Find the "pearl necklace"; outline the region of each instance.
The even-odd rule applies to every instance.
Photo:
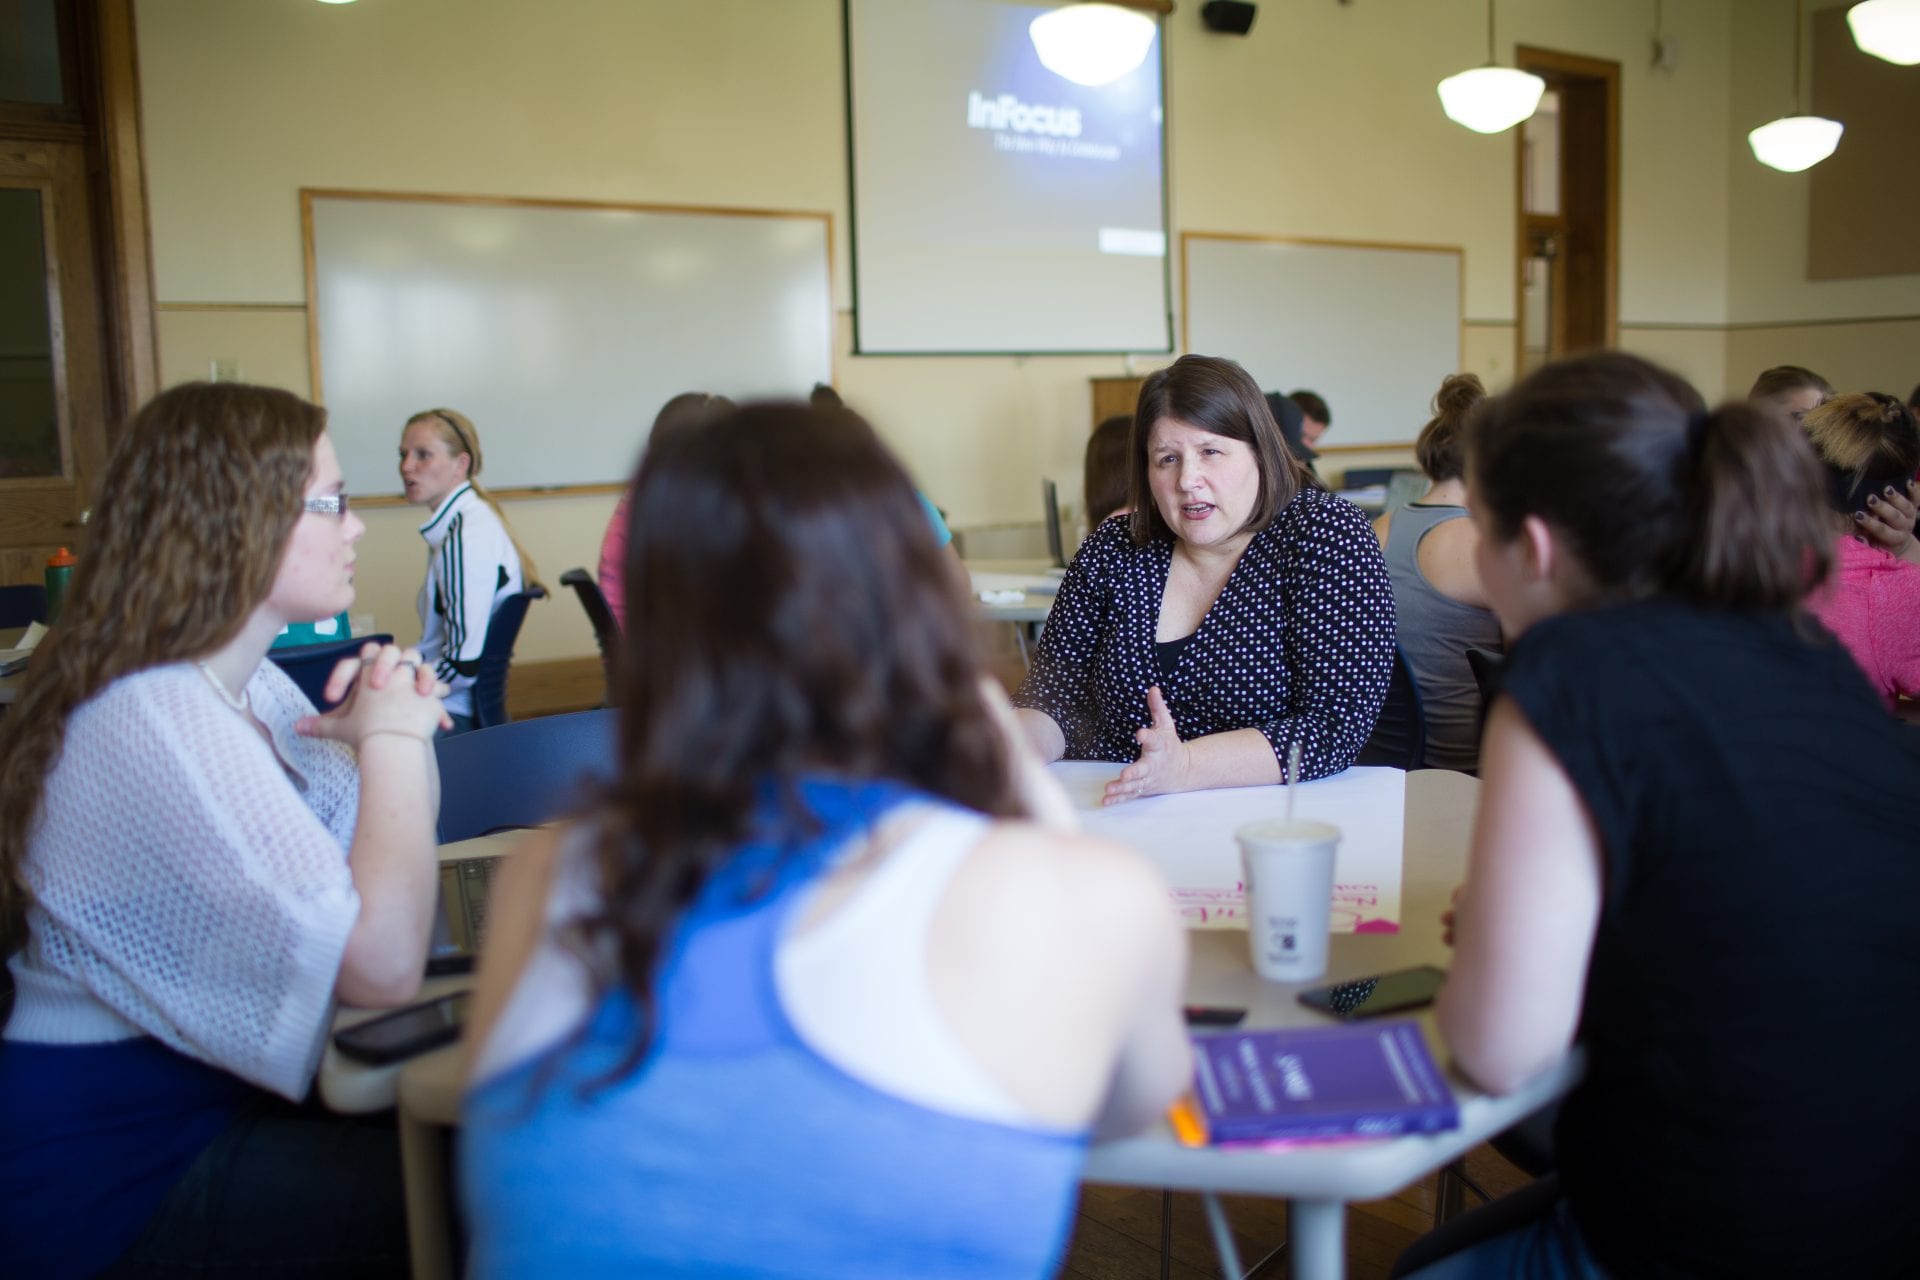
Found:
[[[250,693],[245,687],[237,697],[231,693],[207,663],[203,661],[197,664],[200,670],[209,683],[228,705],[237,712],[243,715],[250,715]]]

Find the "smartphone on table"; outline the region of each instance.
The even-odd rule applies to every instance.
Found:
[[[1299,992],[1298,999],[1302,1004],[1344,1019],[1358,1019],[1419,1008],[1431,1004],[1446,979],[1446,970],[1431,964]]]
[[[463,991],[393,1011],[340,1030],[334,1037],[334,1044],[343,1055],[374,1065],[387,1065],[437,1048],[458,1038],[465,1017],[469,993]]]

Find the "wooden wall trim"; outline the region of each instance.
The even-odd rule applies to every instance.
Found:
[[[91,15],[97,54],[96,103],[99,153],[104,162],[97,193],[103,255],[101,289],[112,370],[108,437],[110,443],[120,423],[160,389],[148,196],[143,152],[141,106],[133,0],[93,0]]]

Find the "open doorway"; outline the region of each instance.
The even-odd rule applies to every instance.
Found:
[[[1547,85],[1539,110],[1519,129],[1517,147],[1516,371],[1522,376],[1549,360],[1616,344],[1617,336],[1619,63],[1521,46],[1516,51],[1516,66],[1545,78]]]

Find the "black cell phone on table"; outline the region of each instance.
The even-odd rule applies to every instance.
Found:
[[[1229,1027],[1238,1025],[1246,1016],[1247,1010],[1241,1007],[1196,1006],[1183,1006],[1183,1014],[1186,1025],[1193,1027]]]
[[[1344,1019],[1359,1019],[1423,1007],[1433,1002],[1447,975],[1445,970],[1436,966],[1425,965],[1299,992],[1298,999],[1302,1004]]]
[[[343,1055],[374,1065],[386,1065],[421,1054],[457,1039],[464,1021],[469,995],[463,991],[397,1010],[343,1029],[334,1035],[334,1044]]]

